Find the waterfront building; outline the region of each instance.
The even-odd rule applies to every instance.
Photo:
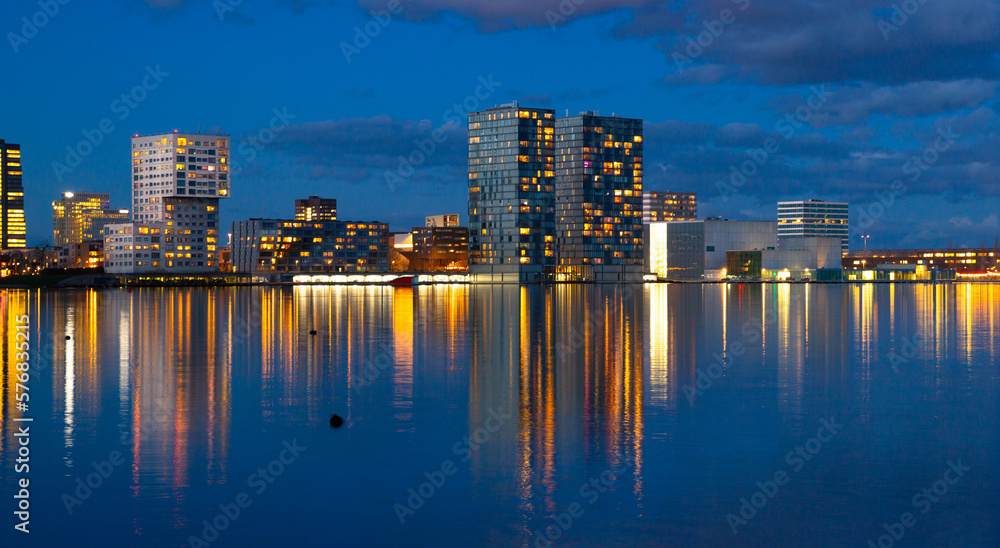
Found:
[[[697,195],[693,193],[685,193],[666,191],[644,191],[642,205],[643,223],[648,224],[653,222],[697,220]]]
[[[469,214],[469,258],[470,280],[474,283],[507,282],[512,283],[542,281],[546,266],[555,266],[555,179],[554,152],[555,114],[553,110],[522,107],[516,102],[468,114],[469,164],[468,170]]]
[[[24,191],[22,181],[21,152],[20,145],[6,142],[0,138],[0,249],[26,248],[26,225],[24,213]]]
[[[728,251],[726,255],[726,277],[768,280],[781,280],[792,279],[797,280],[814,279],[818,271],[822,269],[840,270],[841,261],[841,239],[836,237],[806,237],[791,239],[795,242],[783,242],[779,249],[766,249],[734,251]]]
[[[130,216],[129,209],[114,208],[110,207],[110,194],[91,192],[64,192],[58,200],[52,202],[53,245],[59,247],[91,240],[103,240],[103,230],[106,225],[129,222]]]
[[[843,258],[843,268],[848,269],[871,269],[888,265],[915,265],[924,266],[931,270],[954,270],[959,277],[974,278],[1000,277],[1000,248],[977,248],[973,249],[922,249],[853,251]]]
[[[645,224],[645,270],[663,280],[718,280],[726,277],[727,251],[777,250],[777,223],[765,221],[735,221],[715,219],[705,219],[693,221],[674,221]]]
[[[179,273],[209,273],[218,271],[218,211],[220,199],[230,197],[229,163],[230,136],[209,134],[172,133],[132,137],[132,219],[130,223],[110,224],[105,227],[105,270],[113,275],[149,272]]]
[[[778,236],[781,240],[793,238],[810,237],[838,237],[842,239],[842,255],[846,255],[849,251],[848,243],[849,237],[849,222],[848,203],[838,202],[827,202],[819,200],[779,202],[777,207],[778,211]]]
[[[435,226],[430,225],[423,227],[414,227],[412,234],[412,255],[409,265],[409,270],[422,271],[455,270],[467,270],[469,263],[469,250],[468,246],[469,232],[468,227],[450,226]]]
[[[556,120],[555,221],[557,266],[554,270],[556,280],[614,282],[641,280],[643,267],[643,227],[642,223],[643,181],[643,120],[600,115],[592,111],[584,111],[580,115]]]
[[[237,273],[263,274],[326,273],[374,273],[389,272],[390,235],[387,224],[376,222],[328,221],[309,222],[277,219],[252,219],[233,223],[232,256],[232,272]]]
[[[104,245],[103,239],[91,239],[80,242],[74,242],[63,245],[60,249],[58,259],[58,268],[99,268],[103,266],[104,259],[104,255],[103,251]]]
[[[306,199],[295,199],[295,219],[299,221],[333,221],[337,220],[337,203],[336,199],[327,199],[316,196],[310,196]]]

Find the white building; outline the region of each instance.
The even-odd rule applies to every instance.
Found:
[[[657,222],[646,225],[645,240],[646,259],[645,263],[646,271],[657,275],[660,279],[677,280],[717,280],[726,277],[726,255],[728,251],[772,250],[777,249],[777,223],[765,221],[737,221],[707,219],[692,221],[675,221]]]
[[[846,255],[848,251],[849,233],[849,224],[848,203],[836,202],[826,202],[819,200],[779,202],[777,206],[778,212],[778,237],[783,240],[792,238],[813,237],[837,237],[842,239],[842,255]]]
[[[181,273],[218,272],[219,198],[229,198],[230,185],[229,174],[230,136],[175,133],[132,137],[132,171],[133,177],[132,222],[107,225],[105,229],[105,269],[107,273],[120,274],[152,272]]]

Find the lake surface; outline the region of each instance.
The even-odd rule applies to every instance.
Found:
[[[690,285],[515,287],[330,287],[47,291],[7,290],[0,294],[3,366],[0,498],[3,546],[823,546],[999,546],[1000,531],[1000,285],[947,285]],[[30,534],[15,532],[17,433],[16,317],[27,315],[31,342],[29,418],[30,454]],[[327,423],[334,412],[346,420],[337,430]]]

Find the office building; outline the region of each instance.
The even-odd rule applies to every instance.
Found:
[[[128,209],[112,208],[110,204],[110,194],[89,192],[64,192],[59,200],[52,202],[53,245],[59,247],[91,240],[102,240],[104,225],[129,222],[130,218]]]
[[[524,108],[515,102],[468,115],[469,160],[468,172],[470,280],[474,283],[498,283],[541,282],[546,267],[555,265],[555,233],[554,190],[555,178],[554,155],[555,111],[546,109]]]
[[[267,219],[252,219],[232,224],[232,272],[237,273],[264,274],[327,273],[381,273],[390,271],[389,255],[391,239],[387,224],[375,222],[323,221],[306,222],[295,220]]]
[[[771,280],[814,280],[820,270],[841,270],[841,239],[836,237],[805,237],[796,238],[777,249],[763,249],[743,251],[728,251],[726,255],[726,277]]]
[[[459,214],[445,214],[443,215],[427,216],[425,219],[425,227],[457,227],[460,225]]]
[[[469,231],[467,227],[451,226],[427,226],[413,228],[412,237],[412,256],[408,269],[418,271],[466,270],[468,266],[468,245]]]
[[[718,280],[726,277],[727,251],[777,250],[777,223],[762,221],[737,221],[706,219],[704,220],[659,222],[645,225],[645,270],[663,280]]]
[[[179,273],[210,273],[218,271],[218,216],[219,200],[230,196],[229,164],[230,136],[176,133],[136,136],[132,140],[132,222],[105,226],[105,268],[108,273],[119,274],[151,272]]]
[[[316,196],[311,196],[306,199],[295,199],[295,220],[302,221],[337,221],[337,203],[336,199],[327,199]]]
[[[26,248],[26,225],[24,213],[24,191],[22,183],[21,153],[20,145],[6,142],[0,138],[0,249]]]
[[[643,183],[643,121],[638,119],[601,116],[596,112],[586,111],[577,116],[557,119],[555,130],[556,139],[555,218],[557,266],[554,270],[556,280],[612,282],[641,281],[643,266],[643,227],[642,223]]]
[[[838,237],[842,239],[842,255],[848,254],[849,223],[848,204],[840,202],[826,202],[819,200],[778,202],[778,239],[809,237]]]
[[[648,224],[653,222],[670,221],[685,221],[697,219],[697,195],[693,193],[666,192],[654,191],[644,191],[642,207],[643,213],[643,223]]]

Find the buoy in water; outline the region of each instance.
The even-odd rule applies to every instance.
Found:
[[[343,418],[336,414],[335,414],[330,417],[329,422],[332,427],[337,428],[343,425],[344,421]]]
[[[317,333],[318,332],[314,329],[312,330],[310,330],[309,334],[315,336]]]
[[[67,335],[65,336],[65,340],[71,340],[71,336]]]

